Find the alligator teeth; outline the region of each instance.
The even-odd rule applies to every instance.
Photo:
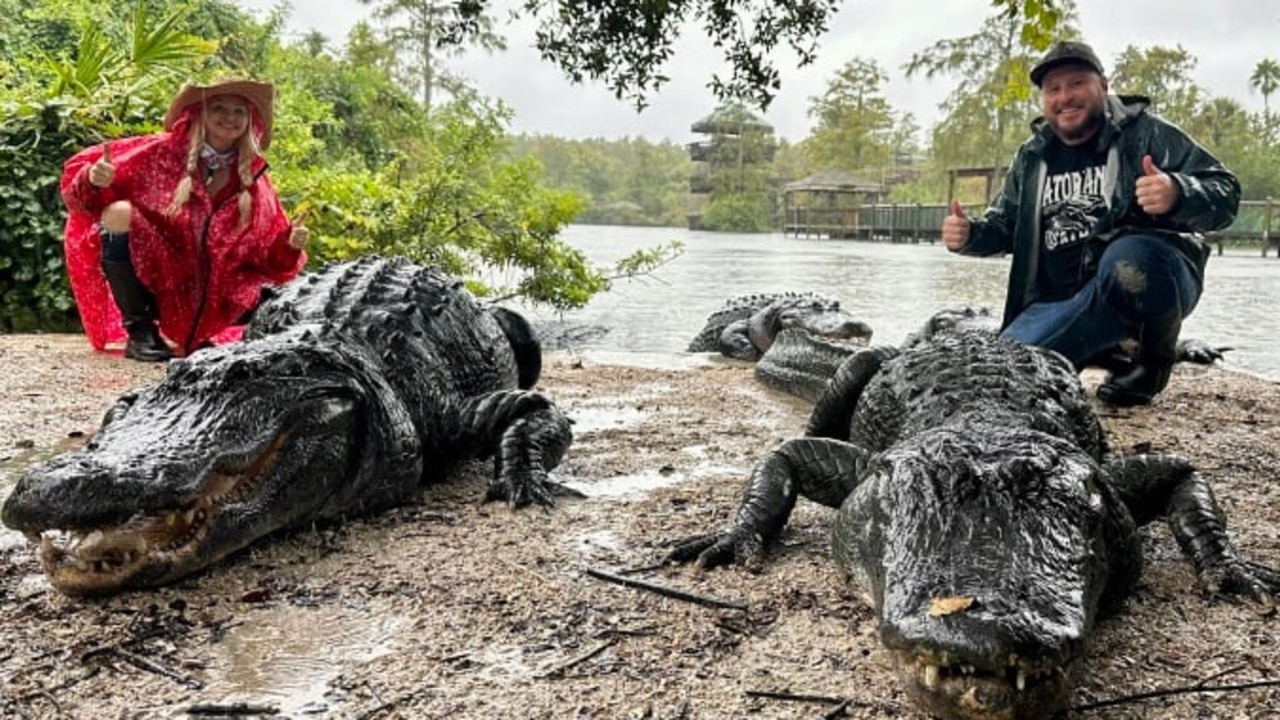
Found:
[[[50,536],[46,535],[40,535],[40,556],[51,560],[57,558],[61,553]]]
[[[1026,686],[1026,673],[1023,671],[1019,671],[1017,675],[1016,682],[1016,687],[1019,692],[1024,691]]]
[[[930,690],[935,690],[939,684],[940,671],[937,665],[930,664],[925,666],[924,673],[924,686]]]
[[[179,519],[179,515],[175,512],[171,512],[166,515],[165,519],[165,523],[167,527],[172,527],[178,523]]]
[[[94,530],[85,536],[76,544],[76,548],[84,551],[95,549],[102,543],[105,538],[104,533],[100,530]]]

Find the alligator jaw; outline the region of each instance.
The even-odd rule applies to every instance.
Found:
[[[271,471],[289,435],[279,432],[247,463],[235,470],[224,469],[207,473],[193,499],[181,507],[158,513],[138,514],[122,524],[104,527],[47,529],[27,536],[39,543],[38,556],[49,581],[58,590],[69,595],[89,596],[110,594],[130,586],[135,578],[145,578],[148,584],[163,581],[214,561],[226,553],[209,554],[203,547],[217,518],[229,507],[246,501]]]
[[[926,656],[900,651],[894,653],[894,663],[906,689],[923,706],[939,717],[955,720],[1029,720],[1052,717],[1065,710],[1068,687],[1067,674],[1058,666],[1038,666],[1012,655],[1008,658],[1007,666],[998,672],[965,664],[957,664],[931,654]]]

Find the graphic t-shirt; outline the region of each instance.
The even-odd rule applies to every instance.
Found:
[[[1067,146],[1055,140],[1046,156],[1047,168],[1041,207],[1042,236],[1041,277],[1047,300],[1062,299],[1074,293],[1081,283],[1081,262],[1087,239],[1092,235],[1098,221],[1107,211],[1104,184],[1106,153],[1097,151],[1093,142],[1078,146]]]

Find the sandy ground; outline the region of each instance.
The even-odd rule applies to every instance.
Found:
[[[725,524],[753,463],[778,442],[801,433],[808,406],[757,384],[748,365],[721,361],[679,370],[614,366],[563,354],[551,358],[541,384],[576,420],[575,441],[558,475],[591,495],[587,500],[565,500],[551,512],[480,503],[488,467],[478,464],[457,480],[425,489],[419,504],[376,517],[277,537],[175,586],[93,601],[70,599],[49,589],[21,536],[0,533],[0,718],[182,718],[239,712],[241,716],[307,718],[919,718],[894,682],[875,640],[874,620],[857,589],[844,583],[828,555],[830,511],[801,500],[781,548],[763,573],[651,568],[670,541]],[[1206,599],[1164,527],[1144,530],[1149,568],[1124,613],[1101,624],[1072,702],[1077,706],[1156,690],[1241,684],[1278,677],[1280,621],[1245,606]],[[1192,457],[1214,483],[1238,546],[1251,558],[1280,567],[1280,385],[1216,368],[1180,368],[1169,391],[1152,408],[1103,414],[1118,450],[1173,450]],[[91,353],[77,336],[0,336],[0,495],[27,463],[84,441],[116,394],[159,375],[158,368]],[[1174,695],[1070,714],[1072,718],[1256,719],[1280,716],[1280,688]],[[711,608],[601,581],[587,571],[634,571],[629,576],[744,605],[747,609]]]

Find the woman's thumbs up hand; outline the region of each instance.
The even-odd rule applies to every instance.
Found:
[[[305,225],[305,221],[310,209],[308,205],[296,217],[291,224],[291,230],[288,242],[291,247],[297,250],[303,250],[308,242],[309,236],[309,230]]]
[[[115,172],[115,167],[112,163],[110,157],[109,147],[106,143],[102,143],[102,156],[89,168],[89,182],[94,186],[100,188],[106,188],[112,183]]]

